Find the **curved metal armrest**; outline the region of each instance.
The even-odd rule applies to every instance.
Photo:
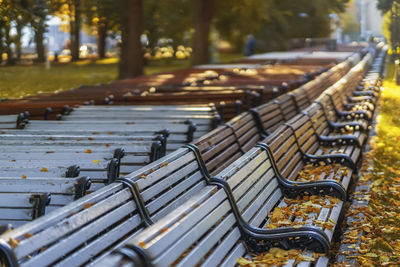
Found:
[[[0,240],[0,262],[5,264],[5,266],[12,267],[17,267],[18,265],[18,261],[14,253],[9,244],[2,240]]]
[[[197,129],[197,125],[195,123],[194,124],[192,120],[189,119],[184,122],[184,123],[188,125],[189,125],[187,134],[187,138],[186,142],[189,143],[193,141],[194,137],[194,133]]]
[[[299,196],[311,195],[330,196],[338,198],[344,201],[347,199],[347,195],[346,190],[340,183],[334,180],[330,180],[307,182],[300,182],[292,181],[284,178],[281,182],[281,188],[285,197],[293,199],[297,198]]]
[[[359,147],[361,147],[361,145],[357,137],[353,135],[349,135],[331,136],[324,136],[318,135],[319,143],[321,146],[332,147],[346,145],[351,145]]]
[[[258,129],[261,139],[263,139],[267,137],[270,133],[264,129],[261,119],[261,118],[257,110],[255,109],[251,109],[249,110],[252,115]]]
[[[349,130],[359,130],[365,132],[368,130],[368,125],[364,125],[363,123],[359,122],[342,122],[344,123],[333,122],[328,120],[328,123],[331,130],[338,131],[340,132],[342,130],[348,131]]]
[[[131,262],[134,266],[151,267],[153,266],[149,257],[144,250],[140,247],[135,245],[127,244],[127,245],[112,252],[112,254],[118,255],[122,255],[123,260]]]
[[[303,226],[299,228],[289,227],[284,227],[273,229],[264,229],[251,227],[251,229],[245,229],[244,234],[242,232],[243,238],[249,249],[252,253],[260,253],[268,251],[271,247],[280,247],[284,249],[299,249],[303,250],[307,249],[315,252],[328,254],[330,245],[329,239],[323,231],[316,227],[310,226]]]
[[[75,184],[74,185],[75,189],[75,193],[74,200],[76,200],[86,195],[86,191],[90,189],[92,182],[90,178],[85,176],[80,178],[79,178]]]
[[[375,101],[375,99],[373,97],[369,96],[350,96],[348,97],[347,98],[348,102],[351,103],[374,103]]]
[[[297,196],[308,195],[328,195],[336,197],[345,200],[347,195],[346,191],[343,186],[339,183],[335,181],[318,181],[307,183],[309,182],[295,182],[283,177],[280,172],[274,159],[273,154],[268,145],[264,143],[259,143],[257,146],[266,151],[270,159],[271,164],[275,174],[277,176],[279,184],[284,195],[289,198],[296,198]]]
[[[378,97],[379,95],[379,93],[375,91],[355,91],[352,93],[356,96],[367,96]]]
[[[342,118],[353,119],[365,119],[369,120],[372,118],[372,114],[368,111],[361,110],[355,111],[348,111],[336,110],[337,115]]]
[[[305,154],[307,153],[303,154],[304,161],[308,164],[320,165],[323,164],[328,165],[336,163],[351,168],[351,169],[356,171],[356,165],[348,155],[342,154],[338,154],[318,155]]]
[[[364,102],[366,103],[348,103],[344,104],[344,106],[345,108],[350,110],[355,107],[363,107],[362,111],[363,110],[367,110],[372,111],[376,108],[375,107],[372,103],[368,102]]]

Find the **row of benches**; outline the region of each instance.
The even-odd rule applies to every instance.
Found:
[[[146,111],[146,120],[154,116],[154,111],[157,115],[163,109],[167,109],[169,115],[174,107],[170,108],[165,107],[161,108],[155,108],[150,117],[149,107],[144,106],[135,108],[125,107],[82,107],[73,109],[65,107],[63,111],[64,116],[59,118],[69,120],[71,116],[77,123],[66,125],[57,124],[57,130],[53,130],[54,122],[41,121],[28,124],[26,116],[18,125],[18,128],[27,128],[24,132],[23,136],[15,136],[15,132],[3,131],[3,137],[10,145],[14,145],[19,142],[25,140],[27,145],[31,141],[27,140],[34,138],[34,144],[40,146],[21,159],[21,152],[8,154],[7,160],[14,161],[13,165],[26,165],[24,159],[30,159],[33,155],[35,159],[43,158],[45,161],[37,161],[37,167],[29,161],[30,169],[19,169],[12,173],[13,168],[7,165],[7,161],[3,162],[8,166],[4,167],[9,176],[35,178],[40,170],[40,177],[47,176],[51,177],[58,176],[65,176],[90,175],[92,184],[91,191],[94,191],[103,185],[114,181],[119,174],[129,173],[142,165],[152,161],[165,154],[165,140],[168,134],[158,135],[154,134],[149,137],[145,136],[150,130],[141,129],[141,135],[134,138],[119,137],[118,140],[115,135],[126,134],[126,131],[119,128],[118,132],[107,132],[107,134],[113,133],[111,137],[106,136],[105,130],[99,131],[98,127],[99,121],[91,122],[96,124],[96,132],[88,126],[82,127],[79,112],[92,119],[97,120],[103,116],[98,113],[107,111],[107,119],[111,119],[114,124],[116,119],[128,119],[137,115],[144,116],[143,111]],[[79,140],[79,145],[90,147],[85,150],[91,152],[79,156],[79,160],[89,160],[84,166],[70,165],[70,175],[65,167],[49,168],[47,161],[52,160],[61,160],[61,158],[70,157],[76,153],[84,153],[78,149],[67,151],[70,153],[53,153],[58,149],[71,140]],[[117,140],[119,141],[114,145],[119,145],[127,141],[140,142],[144,141],[153,143],[146,146],[142,144],[134,146],[125,147],[124,153],[116,148],[117,159],[112,158],[108,148]],[[195,108],[181,108],[178,112],[185,110],[186,113],[190,111],[191,115],[200,115],[196,122],[199,123],[201,119],[208,120],[208,124],[216,125],[218,117],[213,117],[210,124],[210,115],[205,115],[204,111],[210,113],[209,109],[203,107],[204,110],[199,111],[199,107]],[[173,135],[168,137],[168,151],[174,150],[181,144],[184,139],[178,139]],[[334,76],[334,74],[347,66],[346,64],[341,64],[324,75],[328,77]],[[23,223],[36,212],[25,212],[20,221],[14,221],[14,224]],[[70,136],[60,136],[58,135],[67,128]],[[348,59],[348,65],[353,64],[353,61],[357,60],[357,56]],[[207,125],[201,125],[203,132],[198,132],[197,137],[205,132]],[[108,145],[106,151],[99,151],[100,147],[95,146]],[[89,161],[94,158],[102,158],[103,163],[99,160]],[[24,197],[27,204],[30,196],[29,194]],[[11,209],[7,214],[14,214],[15,209]],[[318,89],[314,84],[308,88]],[[74,193],[75,196],[81,196],[83,193]],[[187,136],[186,141],[192,140],[192,137]],[[73,127],[79,128],[79,130],[69,130]],[[57,148],[54,147],[55,143],[54,140],[57,140]],[[174,130],[179,131],[178,127],[174,126]],[[48,192],[52,192],[51,188],[47,187]],[[287,102],[286,99],[281,99],[281,102]],[[127,121],[124,123],[131,123],[134,121]],[[149,155],[142,155],[148,151]],[[15,162],[15,158],[19,158],[18,162]],[[113,125],[107,124],[107,128]],[[65,143],[59,142],[63,139]],[[215,160],[213,164],[219,163]],[[8,219],[14,217],[9,215]],[[121,160],[122,154],[125,157]],[[95,132],[97,136],[92,136]],[[36,136],[42,134],[46,136]],[[57,201],[53,201],[51,206]],[[34,136],[25,136],[26,134]],[[84,139],[87,143],[81,141]],[[61,205],[55,205],[56,208]],[[175,119],[177,114],[174,114]],[[190,132],[190,126],[188,132]]]
[[[330,242],[343,217],[343,202],[347,197],[334,184],[336,179],[343,185],[342,189],[348,189],[342,177],[351,178],[351,168],[344,169],[349,158],[333,153],[328,157],[322,156],[317,159],[301,149],[291,148],[307,143],[311,147],[318,147],[318,136],[307,133],[304,129],[311,129],[314,121],[304,128],[309,118],[310,105],[304,113],[298,115],[270,135],[260,144],[245,154],[215,177],[210,176],[207,186],[170,214],[136,235],[122,248],[103,259],[97,266],[165,266],[170,265],[187,266],[200,265],[204,266],[213,265],[232,266],[236,264],[238,258],[244,256],[251,257],[248,253],[263,253],[273,247],[306,249],[316,252],[328,254]],[[364,95],[374,102],[378,96],[380,83],[379,74],[382,69],[385,50],[374,64],[370,73],[362,83],[368,87],[358,88],[353,92],[355,96]],[[290,265],[309,266],[314,262],[318,266],[326,266],[329,259],[325,256],[305,252],[303,262],[297,262],[293,259],[286,263]],[[298,162],[305,159],[314,164],[321,162],[323,167],[304,176],[300,170],[307,171],[307,167],[296,164],[296,157]],[[300,180],[290,184],[282,173],[292,167],[297,168],[293,177],[300,176],[307,182]],[[327,90],[339,90],[344,93],[352,88],[340,83]],[[336,151],[358,146],[354,144],[345,146],[337,139]],[[279,168],[279,159],[275,162],[280,153],[288,163]],[[338,135],[338,139],[356,138],[352,135]],[[338,173],[336,166],[335,162],[342,164]],[[348,76],[349,82],[354,82],[354,76]],[[360,101],[359,105],[371,103]],[[355,108],[350,108],[348,112],[352,112]],[[279,265],[286,262],[274,262]],[[316,197],[321,194],[326,197]],[[357,75],[361,73],[356,69]],[[327,171],[325,165],[330,167]]]
[[[28,161],[30,168],[17,169],[4,161],[3,171],[7,171],[8,175],[16,177],[21,176],[29,179],[33,176],[44,176],[53,177],[62,176],[66,169],[59,166],[61,160],[65,164],[65,158],[73,158],[74,153],[83,153],[80,148],[71,149],[68,154],[64,150],[62,154],[57,151],[72,140],[79,140],[78,146],[85,146],[86,151],[91,151],[78,158],[87,163],[78,166],[71,164],[75,162],[75,158],[67,164],[73,167],[67,177],[82,175],[90,176],[93,183],[91,191],[97,190],[102,184],[108,184],[116,179],[120,173],[125,174],[133,171],[142,165],[160,157],[164,153],[156,153],[154,147],[160,147],[158,140],[150,146],[144,146],[143,141],[148,141],[146,136],[139,136],[135,139],[119,138],[110,137],[104,136],[90,136],[87,132],[96,130],[104,133],[110,126],[128,123],[142,124],[147,121],[140,120],[128,121],[131,119],[145,116],[149,121],[157,115],[160,120],[160,112],[167,112],[161,116],[169,123],[179,124],[179,121],[174,121],[169,118],[178,119],[182,111],[190,114],[197,124],[201,123],[211,119],[215,122],[215,118],[195,108],[190,109],[186,107],[176,111],[173,107],[162,107],[158,108],[142,107],[83,107],[74,109],[66,109],[63,119],[73,123],[62,124],[54,122],[42,121],[35,121],[25,126],[33,136],[25,136],[28,132],[24,131],[24,136],[3,135],[5,141],[15,149],[15,142],[25,141],[27,144],[39,146],[36,148],[32,147],[28,155],[20,156],[23,152],[6,154],[8,160],[13,161],[15,166],[25,166]],[[127,141],[141,142],[135,146],[124,147],[124,153],[118,152],[116,158],[110,161],[111,154],[105,147],[105,151],[100,151],[96,145],[102,146],[105,142],[109,147],[117,141],[118,146]],[[49,130],[54,128],[58,130],[69,130],[75,127],[86,131],[86,136],[61,136],[53,135],[57,133]],[[99,130],[98,126],[104,124],[98,120],[110,120],[112,124],[106,124],[106,129]],[[284,105],[292,104],[284,97],[275,102]],[[57,164],[57,168],[49,168],[48,160],[53,160]],[[146,156],[139,157],[138,153],[144,153],[150,151],[150,159]],[[217,158],[210,163],[217,166],[221,160]],[[99,158],[107,160],[102,162],[98,160],[90,161],[94,158]],[[37,136],[40,129],[46,136]],[[32,162],[31,157],[44,160]],[[207,125],[200,125],[204,133]],[[170,151],[177,149],[174,147],[166,150]],[[102,178],[107,172],[107,179]],[[171,143],[178,141],[175,137]],[[43,171],[45,167],[45,174],[38,173]],[[314,93],[306,91],[310,96]],[[285,108],[279,106],[280,111]],[[175,124],[175,131],[179,131]],[[319,89],[310,87],[315,91]],[[84,138],[87,143],[80,140]],[[13,214],[14,208],[9,213]],[[87,119],[93,120],[87,123]],[[161,141],[164,137],[158,137]],[[180,145],[179,141],[174,145]],[[219,165],[220,169],[225,165]],[[20,223],[24,223],[25,217]],[[152,131],[141,129],[146,132]],[[168,142],[172,141],[170,136]],[[25,198],[31,197],[28,194]],[[91,125],[95,125],[95,130]],[[274,122],[278,125],[278,121]],[[23,146],[20,150],[24,150]],[[18,162],[14,161],[18,158]]]
[[[63,121],[28,121],[24,119],[24,129],[3,129],[0,135],[2,154],[0,158],[0,177],[1,192],[0,201],[12,196],[13,201],[1,201],[0,210],[0,224],[9,223],[16,227],[67,204],[74,200],[113,182],[121,175],[128,174],[176,149],[209,131],[219,123],[219,117],[212,106],[170,106],[158,107],[144,106],[138,107],[104,106],[88,107],[90,106],[66,110]],[[37,204],[32,198],[47,199]],[[8,120],[13,116],[3,116]]]
[[[3,190],[11,194],[20,193],[13,197],[21,199],[8,207],[3,208],[3,215],[0,219],[2,223],[11,222],[15,227],[44,214],[66,204],[72,199],[76,199],[103,186],[112,182],[120,175],[129,173],[148,163],[153,161],[176,149],[184,143],[202,135],[217,125],[220,121],[213,106],[163,106],[159,107],[149,106],[138,106],[134,107],[124,106],[86,106],[71,108],[66,106],[58,119],[64,122],[44,121],[28,121],[27,113],[18,115],[17,128],[24,128],[23,132],[16,130],[3,130],[1,137],[8,151],[4,156],[1,169],[4,173]],[[324,74],[324,79],[320,78],[316,81],[335,77],[339,78],[344,73],[336,74],[343,71],[358,60],[358,54]],[[292,94],[307,92],[308,98],[316,95],[320,89],[314,82],[296,91]],[[49,201],[42,201],[40,206],[29,200],[36,193],[50,201],[49,193],[53,194],[53,199],[45,210],[45,206]],[[23,186],[26,180],[31,184],[47,184],[38,191],[34,189],[30,190]],[[69,182],[78,186],[59,186],[60,179],[55,177],[75,178]],[[154,127],[161,129],[159,124],[160,116],[162,121],[167,123],[161,126],[175,129],[171,134],[167,129],[155,132]],[[281,110],[286,108],[280,106],[290,104],[285,96],[276,100]],[[14,128],[16,116],[3,116],[9,122],[8,127]],[[218,156],[210,164],[217,166],[222,157]],[[187,117],[192,119],[189,126],[177,126],[187,123]],[[75,146],[64,148],[72,141],[77,141]],[[148,124],[157,117],[157,122]],[[200,129],[194,133],[194,127]],[[27,144],[31,148],[26,151]],[[17,193],[16,188],[22,188]],[[43,182],[46,178],[48,183]]]
[[[249,242],[261,248],[278,241],[261,229],[257,230],[244,218],[235,200],[244,194],[246,186],[251,193],[257,195],[258,186],[252,187],[250,181],[240,183],[245,185],[236,190],[235,180],[243,174],[257,171],[254,175],[245,175],[266,184],[265,192],[269,193],[274,191],[275,202],[266,202],[270,209],[280,201],[280,194],[288,196],[321,193],[330,194],[344,200],[346,196],[344,177],[350,177],[352,169],[338,168],[339,182],[331,181],[303,184],[301,180],[295,182],[282,178],[281,174],[292,170],[293,175],[297,173],[303,160],[323,162],[328,163],[332,160],[347,166],[355,163],[342,155],[317,157],[301,152],[305,144],[315,149],[318,145],[317,138],[310,120],[309,113],[296,115],[289,124],[278,127],[279,132],[273,131],[265,142],[270,144],[251,149],[251,144],[263,138],[262,132],[257,132],[260,126],[254,118],[256,113],[247,113],[218,128],[206,138],[202,138],[193,145],[180,149],[108,186],[46,216],[2,236],[2,246],[9,261],[23,265],[39,264],[44,266],[50,264],[55,265],[95,263],[114,249],[119,247],[143,229],[158,229],[158,234],[169,233],[170,226],[175,226],[175,223],[163,228],[155,227],[169,218],[175,218],[179,231],[188,226],[180,221],[187,217],[187,212],[198,211],[204,206],[201,213],[211,220],[202,221],[203,227],[193,228],[197,235],[187,234],[192,243],[188,243],[175,251],[169,238],[161,238],[179,258],[183,249],[190,248],[196,238],[203,235],[197,230],[212,228],[215,222],[220,223],[219,218],[228,220],[229,224],[221,224],[211,231],[210,238],[215,240],[219,238],[216,233],[232,238],[227,240],[239,244],[236,251],[245,250],[240,240],[241,235],[250,237]],[[325,251],[330,246],[327,241],[331,235],[310,231],[303,231],[297,230],[288,232],[285,239],[280,240],[281,244],[301,245],[310,241],[315,249]],[[223,170],[218,179],[213,178],[220,170],[216,169],[225,159],[212,166],[211,158],[218,154],[217,158],[230,154],[227,159],[234,157],[235,153],[244,154],[239,160]],[[329,218],[334,219],[338,216],[343,202],[338,201],[331,216],[325,215],[325,232],[334,228],[329,226]],[[217,257],[226,255],[219,250],[231,249],[222,242],[213,255]],[[362,72],[362,68],[358,68],[346,77],[349,82]],[[251,136],[247,133],[256,133],[254,138],[250,138],[247,147],[240,142]],[[204,218],[195,212],[191,219]],[[217,231],[221,227],[228,229],[229,233]],[[244,202],[239,205],[243,210],[249,206]],[[367,65],[368,56],[358,66]],[[193,249],[206,251],[200,244]],[[266,213],[260,212],[258,218],[262,220]],[[238,164],[242,159],[247,159],[249,163]],[[293,151],[285,156],[278,157],[287,151]],[[217,214],[209,213],[215,206]],[[169,255],[160,262],[165,265]],[[277,136],[281,137],[281,145],[278,145]],[[299,240],[293,238],[299,231]],[[195,253],[189,252],[197,257],[204,255]],[[239,228],[235,226],[235,222],[241,222]],[[264,240],[266,245],[261,245],[260,240]],[[194,201],[194,195],[201,197]],[[251,207],[259,208],[257,203]],[[216,259],[209,258],[214,264]],[[229,173],[235,178],[229,179]],[[210,247],[216,244],[210,241]],[[348,89],[343,86],[337,89]],[[207,240],[201,244],[207,245]],[[230,206],[235,212],[231,213]],[[264,175],[270,179],[263,179]],[[155,225],[148,228],[155,221]],[[235,254],[230,258],[235,259]]]

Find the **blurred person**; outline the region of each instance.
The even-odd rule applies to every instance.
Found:
[[[254,54],[255,52],[256,44],[256,40],[254,36],[250,34],[251,35],[248,35],[246,39],[246,43],[244,47],[244,55],[246,56],[250,56]]]

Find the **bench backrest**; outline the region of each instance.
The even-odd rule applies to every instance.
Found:
[[[44,215],[46,211],[46,206],[50,203],[51,197],[49,193],[25,193],[5,192],[0,194],[0,225],[6,225],[11,224],[12,227],[19,227],[24,224],[31,221],[36,219]]]
[[[129,239],[144,228],[145,224],[133,196],[133,187],[127,187],[120,183],[114,183],[38,219],[0,236],[0,254],[10,255],[9,260],[21,266],[53,266],[57,264],[68,266],[77,266],[82,265],[105,254],[114,249],[123,241]]]
[[[297,143],[299,147],[304,153],[313,154],[316,152],[319,147],[319,141],[315,131],[313,127],[314,127],[308,116],[303,114],[299,114],[287,123],[293,131],[296,137]]]
[[[244,221],[257,228],[264,228],[268,218],[268,214],[283,197],[276,174],[269,157],[265,151],[258,147],[255,147],[219,174],[218,176],[227,181],[233,193],[234,198]]]
[[[259,126],[259,131],[265,136],[269,135],[271,133],[280,125],[285,122],[285,118],[280,107],[279,103],[278,103],[274,101],[270,101],[267,103],[259,106],[253,109],[252,110],[253,116],[256,118],[254,119],[259,121],[258,128]]]
[[[139,193],[152,220],[156,221],[173,211],[178,206],[189,198],[198,191],[206,186],[206,179],[205,175],[202,171],[194,152],[187,148],[182,148],[178,150],[126,176],[126,177],[135,181]]]
[[[289,95],[291,95],[294,100],[296,108],[300,111],[304,109],[311,104],[311,101],[309,100],[304,86],[303,86],[296,89],[289,93]]]
[[[294,134],[292,129],[291,129],[286,125],[282,125],[274,132],[269,136],[262,141],[267,144],[270,148],[279,171],[282,176],[288,179],[293,180],[297,178],[299,172],[304,166],[301,153]]]
[[[293,97],[289,94],[285,94],[280,96],[274,100],[279,106],[282,112],[283,116],[286,122],[287,121],[289,120],[296,115],[299,111],[297,108],[297,105]]]
[[[241,156],[243,155],[241,147],[235,134],[232,128],[225,125],[223,125],[205,135],[194,142],[194,143],[198,148],[202,156],[207,168],[209,172],[213,175],[220,172],[224,168]]]
[[[305,114],[309,117],[312,122],[313,126],[317,135],[328,135],[330,131],[329,129],[329,125],[327,117],[326,117],[323,109],[318,103],[314,103],[304,110],[304,114]]]
[[[246,152],[252,148],[261,138],[257,125],[251,113],[246,112],[235,117],[226,124],[233,129],[238,139],[239,144],[241,145],[242,150]]]
[[[207,186],[198,194],[175,210],[173,214],[158,222],[142,232],[128,242],[124,248],[115,252],[97,264],[99,266],[117,266],[125,261],[124,252],[129,251],[133,247],[140,248],[146,255],[147,261],[154,266],[168,266],[172,265],[187,266],[234,266],[237,259],[246,253],[246,249],[240,239],[241,234],[236,224],[236,220],[233,213],[225,191],[214,186]],[[144,263],[139,260],[137,266]],[[129,254],[136,254],[132,250]]]

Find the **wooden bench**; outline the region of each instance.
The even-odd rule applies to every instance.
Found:
[[[130,173],[155,160],[163,156],[162,145],[159,141],[143,141],[122,139],[114,140],[112,138],[104,139],[96,139],[96,137],[90,139],[74,138],[70,136],[50,136],[44,135],[40,136],[30,135],[11,136],[10,138],[1,138],[5,135],[0,135],[2,142],[2,149],[3,153],[0,159],[0,168],[9,176],[25,177],[38,176],[44,176],[48,177],[52,175],[74,177],[78,175],[86,175],[92,177],[94,185],[91,189],[96,190],[101,187],[112,182],[121,175]]]
[[[264,137],[269,135],[272,132],[278,127],[286,121],[282,109],[277,101],[272,101],[250,110],[253,116],[257,126],[259,130],[263,135]]]
[[[86,263],[90,260],[100,256],[115,247],[117,243],[131,236],[144,228],[145,224],[138,209],[132,187],[126,186],[121,183],[114,183],[57,210],[41,218],[0,236],[0,262],[9,266],[53,266],[57,263],[61,265],[72,263],[76,266]]]
[[[341,80],[337,83],[331,87],[324,93],[330,97],[336,113],[342,117],[348,117],[354,119],[361,118],[367,120],[371,120],[372,114],[369,110],[365,110],[360,103],[355,104],[351,103],[348,103],[348,96],[365,96],[369,91],[358,91],[351,88],[356,88],[358,83],[362,78],[365,69],[371,57],[368,55]],[[377,97],[378,93],[374,91],[372,96]],[[370,103],[367,103],[363,106],[370,107]]]
[[[27,114],[21,113],[20,114],[14,115],[1,115],[0,118],[0,129],[20,129],[24,128],[27,120],[26,115]]]
[[[358,130],[348,131],[346,132],[344,128],[340,128],[335,129],[332,125],[329,124],[328,119],[325,114],[324,110],[319,104],[315,103],[304,110],[303,113],[308,116],[318,137],[319,143],[324,146],[329,146],[332,142],[341,143],[345,145],[347,144],[354,145],[358,147],[362,147],[367,139],[367,136],[365,132]]]
[[[127,240],[133,237],[149,225],[163,218],[206,186],[206,179],[203,167],[199,165],[197,158],[199,154],[188,148],[182,148],[150,164],[120,180],[55,211],[40,219],[0,236],[0,247],[5,261],[12,265],[27,266],[38,265],[42,266],[55,265],[77,265],[93,263],[105,256],[112,250],[120,246]],[[11,240],[16,240],[17,246]]]
[[[329,181],[336,186],[338,192],[342,192],[340,198],[344,200],[347,196],[347,192],[352,180],[353,169],[340,163],[335,163],[333,159],[337,155],[332,155],[332,159],[329,163],[329,154],[322,157],[320,161],[318,161],[318,156],[315,156],[314,151],[310,150],[304,151],[297,140],[291,128],[286,125],[282,125],[273,133],[262,141],[269,146],[278,170],[283,178],[293,183],[319,181]],[[324,167],[317,167],[319,163],[324,164]],[[317,142],[316,137],[313,141]]]
[[[46,206],[50,203],[51,195],[47,193],[34,193],[30,194],[28,193],[20,194],[12,193],[6,192],[8,193],[0,193],[0,225],[2,225],[3,230],[7,230],[13,227],[18,227],[26,223],[36,219],[44,215],[46,211]]]
[[[127,103],[141,105],[141,104],[152,105],[162,104],[167,102],[175,105],[191,103],[192,104],[203,104],[224,102],[227,104],[235,106],[238,100],[242,105],[242,109],[245,110],[260,104],[261,100],[261,95],[255,92],[244,90],[223,90],[225,91],[211,92],[187,92],[165,93],[154,93],[140,96],[130,95],[126,95],[123,100]],[[218,112],[225,120],[231,119],[236,114],[229,112],[223,112],[223,110],[217,106]]]
[[[137,132],[141,135],[144,133],[151,133],[153,134],[157,132],[168,130],[169,134],[166,151],[170,152],[173,151],[185,144],[194,140],[196,130],[205,131],[208,129],[199,128],[190,120],[184,121],[180,123],[158,123],[136,124],[131,121],[61,121],[41,121],[35,120],[26,125],[25,129],[29,130],[44,131],[51,131],[55,130],[64,131],[69,131],[68,132],[77,130],[97,133],[102,132],[108,133],[110,135],[119,135],[122,131],[126,135]]]
[[[328,122],[331,127],[338,130],[346,132],[351,132],[355,130],[359,130],[365,132],[369,130],[369,124],[368,120],[358,118],[354,118],[351,116],[347,116],[337,111],[334,106],[332,102],[332,98],[327,94],[323,94],[315,101],[324,111],[325,115],[328,119]]]
[[[169,131],[165,129],[165,130],[154,132],[140,131],[118,131],[120,130],[112,131],[104,131],[80,130],[69,130],[67,135],[64,130],[19,130],[12,129],[10,130],[0,130],[0,139],[5,141],[10,140],[26,141],[35,138],[36,140],[51,141],[58,141],[62,140],[67,141],[67,140],[79,142],[90,142],[94,143],[99,142],[103,142],[104,144],[117,142],[121,143],[126,142],[124,143],[153,142],[156,144],[153,151],[149,151],[151,158],[156,159],[166,155],[166,148]],[[126,154],[135,153],[135,151],[126,151]],[[137,151],[139,153],[143,153],[143,149],[142,151]]]
[[[345,84],[339,85],[336,87],[331,88],[325,93],[333,100],[331,100],[340,114],[349,114],[354,118],[361,117],[359,118],[370,119],[372,115],[372,111],[374,110],[374,105],[378,99],[379,93],[376,93],[378,96],[360,95],[355,94],[358,92],[363,92],[365,93],[373,91],[367,91],[351,90],[351,88],[355,88],[357,83],[360,79],[360,77],[354,77],[354,76],[350,79],[354,81]]]
[[[0,205],[2,210],[1,214],[7,217],[1,216],[0,224],[11,224],[14,229],[27,222],[26,219],[32,220],[36,218],[68,204],[86,195],[87,190],[89,190],[91,183],[90,178],[86,177],[72,178],[52,178],[32,177],[28,178],[14,177],[5,178],[0,176]],[[29,207],[32,203],[32,209]]]
[[[256,121],[260,130],[266,136],[286,121],[288,121],[305,108],[314,100],[327,88],[339,80],[345,75],[345,70],[349,70],[351,63],[344,63],[339,66],[330,70],[314,80],[287,94],[279,96],[275,101],[275,107],[273,103],[268,103],[252,109]]]
[[[326,163],[332,162],[333,163],[338,163],[348,167],[356,171],[361,155],[361,148],[354,145],[345,144],[338,139],[337,141],[333,140],[331,141],[329,146],[322,146],[319,142],[318,137],[308,116],[303,114],[299,114],[286,124],[296,137],[296,141],[300,149],[303,153],[303,156],[306,155],[308,160],[312,162],[314,160],[321,161],[325,158]]]
[[[210,173],[214,174],[219,172],[254,146],[257,142],[261,140],[262,137],[252,116],[249,112],[245,112],[238,116],[237,116],[224,125],[223,125],[206,135],[193,142],[198,148],[205,162],[207,169]]]
[[[223,179],[215,179],[201,191],[170,214],[133,238],[122,248],[116,251],[99,262],[97,266],[116,266],[123,264],[162,266],[169,265],[235,266],[238,258],[248,254],[264,252],[273,247],[309,249],[313,251],[328,253],[329,248],[329,242],[332,236],[341,212],[343,201],[328,197],[319,203],[326,202],[317,209],[310,213],[310,218],[306,219],[299,215],[283,227],[274,227],[281,210],[300,207],[301,203],[285,198],[281,189],[282,183],[271,162],[269,153],[265,151],[265,147],[255,147],[231,165],[219,175]]]
[[[175,118],[162,118],[162,116],[146,117],[135,119],[129,116],[114,116],[116,117],[105,115],[101,115],[97,116],[85,116],[78,118],[73,116],[71,117],[67,116],[63,117],[62,123],[66,122],[71,123],[83,123],[91,120],[96,121],[111,122],[123,124],[134,124],[139,126],[142,125],[145,127],[148,125],[155,124],[153,125],[161,124],[168,129],[172,129],[170,131],[171,139],[175,133],[174,127],[180,127],[177,125],[190,125],[191,127],[186,134],[187,140],[197,138],[207,133],[213,129],[220,123],[220,119],[216,120],[214,116],[191,116],[191,119],[181,118],[183,119]],[[189,132],[190,129],[193,132]]]
[[[61,119],[66,121],[99,120],[108,120],[133,122],[136,124],[146,124],[153,121],[167,123],[178,124],[190,120],[197,126],[196,137],[204,134],[214,129],[217,125],[221,123],[221,118],[216,111],[215,107],[211,105],[212,106],[195,106],[191,108],[190,106],[109,106],[86,106],[75,108]]]

